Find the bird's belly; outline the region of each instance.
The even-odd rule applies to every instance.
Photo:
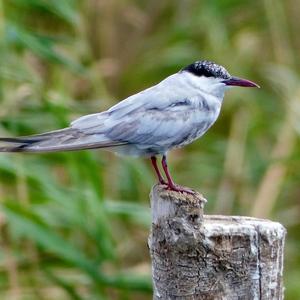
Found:
[[[127,144],[129,145],[120,146],[108,149],[107,150],[111,151],[120,156],[144,157],[149,157],[158,155],[162,155],[168,151],[169,149],[168,147],[164,147],[149,145],[138,146],[140,145]]]

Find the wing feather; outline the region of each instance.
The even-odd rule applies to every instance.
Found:
[[[100,134],[111,141],[133,144],[143,147],[160,146],[164,147],[171,144],[178,144],[191,135],[195,135],[197,130],[199,130],[199,124],[203,124],[203,128],[207,128],[206,124],[213,123],[212,114],[208,113],[205,105],[200,104],[205,101],[199,90],[194,90],[195,96],[184,84],[179,82],[176,74],[169,77],[157,85],[127,98],[104,112],[90,115],[82,117],[75,121],[71,124],[72,128],[78,129],[86,134]]]

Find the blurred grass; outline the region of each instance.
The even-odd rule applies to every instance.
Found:
[[[211,59],[227,67],[232,74],[255,80],[263,87],[259,90],[234,89],[227,94],[221,116],[213,128],[200,141],[170,154],[170,165],[177,181],[201,190],[208,200],[207,212],[263,216],[282,222],[288,229],[285,268],[286,299],[300,299],[300,287],[296,278],[300,278],[299,166],[299,57],[300,39],[298,34],[300,5],[298,0],[278,1],[195,1],[152,1],[56,0],[0,0],[0,67],[1,135],[22,135],[45,131],[65,126],[77,116],[105,109],[123,98],[155,83],[189,63],[199,59]],[[106,152],[86,151],[78,153],[64,153],[36,155],[1,154],[0,159],[0,231],[0,299],[151,299],[151,286],[147,239],[150,218],[148,198],[149,190],[155,179],[147,162],[140,159],[119,159]]]

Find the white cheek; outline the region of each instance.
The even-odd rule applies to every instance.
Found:
[[[227,86],[222,83],[221,83],[217,85],[216,85],[214,89],[215,93],[214,91],[214,95],[220,98],[223,98],[224,96],[225,91],[227,87]]]
[[[223,98],[224,97],[224,93],[227,87],[220,79],[218,79],[211,77],[207,77],[203,76],[199,77],[187,72],[186,72],[182,74],[184,79],[192,86],[199,91],[206,94],[210,94],[214,96],[219,98]]]

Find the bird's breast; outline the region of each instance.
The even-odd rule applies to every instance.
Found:
[[[175,148],[182,147],[186,145],[191,143],[205,134],[210,127],[214,124],[218,117],[220,112],[221,103],[217,99],[217,101],[214,100],[208,101],[205,99],[201,99],[195,106],[193,110],[189,114],[189,126],[188,124],[189,129],[185,136],[182,137],[181,141],[177,141]]]

